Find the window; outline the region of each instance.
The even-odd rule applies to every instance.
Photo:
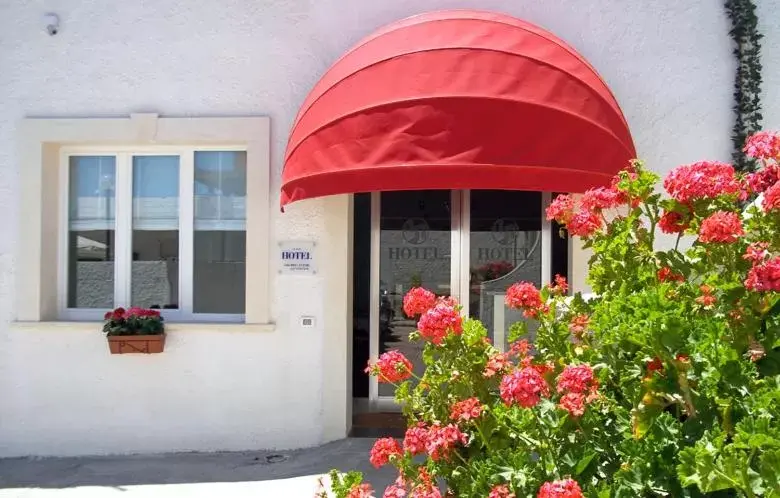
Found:
[[[149,149],[80,149],[64,150],[63,187],[67,219],[63,221],[60,280],[62,284],[60,306],[65,319],[97,319],[107,310],[116,306],[136,306],[161,309],[168,320],[243,321],[246,299],[246,253],[247,152],[233,148],[189,148],[160,147]]]

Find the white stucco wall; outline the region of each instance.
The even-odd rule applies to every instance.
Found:
[[[129,0],[122,2],[55,0],[28,2],[0,0],[0,210],[0,443],[0,456],[301,447],[315,444],[345,431],[343,401],[349,370],[338,371],[346,356],[348,326],[344,304],[331,298],[344,290],[344,275],[324,270],[314,277],[275,277],[270,285],[273,328],[244,332],[217,326],[180,327],[172,330],[165,354],[147,357],[110,357],[98,331],[76,326],[13,327],[14,301],[15,263],[18,227],[24,216],[24,204],[20,198],[16,124],[23,117],[122,117],[134,112],[154,112],[164,116],[270,115],[272,130],[272,244],[281,239],[342,240],[347,233],[338,221],[349,214],[345,200],[314,200],[292,205],[283,216],[276,211],[282,158],[288,130],[306,93],[332,62],[362,37],[385,24],[422,11],[443,8],[478,8],[499,10],[539,24],[571,43],[599,70],[616,95],[629,121],[640,155],[659,171],[702,158],[728,159],[730,146],[733,67],[727,22],[721,3],[708,0],[588,0],[574,4],[565,0],[374,0],[190,0]],[[780,28],[775,21],[780,0],[759,0],[764,36],[765,121],[768,128],[780,128]],[[61,17],[61,32],[52,38],[46,34],[40,17],[49,10]],[[346,253],[321,246],[321,257],[343,262]],[[317,316],[315,328],[300,328],[300,315]]]

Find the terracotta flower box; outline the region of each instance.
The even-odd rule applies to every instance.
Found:
[[[105,321],[102,331],[105,333],[111,354],[153,354],[163,352],[165,343],[164,320],[159,310],[134,307],[127,309],[119,307],[106,313],[104,317]]]
[[[107,336],[109,348],[111,354],[149,354],[162,353],[164,349],[166,334],[159,334],[155,335],[139,335],[117,336]]]

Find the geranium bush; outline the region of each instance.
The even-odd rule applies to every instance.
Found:
[[[164,321],[159,310],[136,307],[132,307],[128,309],[121,307],[115,309],[107,312],[104,316],[104,322],[103,331],[108,336],[149,335],[159,335],[164,333]]]
[[[546,213],[593,250],[588,279],[596,297],[569,296],[566,281],[560,277],[542,290],[524,281],[507,290],[506,304],[539,323],[535,338],[528,337],[526,320],[513,325],[506,353],[491,344],[481,322],[463,317],[453,299],[438,299],[426,289],[413,289],[403,301],[406,314],[420,319],[409,340],[424,341],[425,374],[416,379],[409,363],[398,351],[387,352],[368,368],[370,373],[397,386],[396,396],[409,422],[404,440],[379,439],[369,455],[373,466],[392,465],[398,469],[398,480],[384,491],[383,497],[431,498],[444,496],[497,498],[761,496],[780,497],[780,145],[779,135],[763,132],[749,139],[745,152],[762,163],[760,171],[743,177],[728,164],[704,162],[678,167],[662,181],[668,196],[656,191],[660,178],[635,161],[607,187],[590,190],[578,199],[564,195],[556,198]],[[331,491],[339,498],[376,496],[358,473],[332,473]]]

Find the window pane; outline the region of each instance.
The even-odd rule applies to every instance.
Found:
[[[131,305],[151,308],[178,309],[179,281],[179,156],[137,156],[133,158],[132,240]]]
[[[115,184],[116,161],[114,156],[72,156],[69,161],[69,196],[67,294],[67,307],[72,308],[94,308],[105,309],[112,308],[114,304]]]
[[[441,296],[451,295],[451,192],[439,190],[386,192],[381,193],[380,222],[379,354],[397,348],[412,362],[414,373],[421,377],[426,366],[423,361],[423,341],[410,342],[407,335],[415,329],[415,322],[407,318],[403,311],[403,296],[413,287],[422,286]],[[378,390],[380,396],[392,397],[394,393],[393,385],[381,383]]]
[[[194,235],[193,312],[200,313],[244,314],[245,310],[246,254],[246,152],[229,152],[204,151],[195,153],[194,216]]]
[[[511,324],[524,319],[520,312],[507,308],[504,303],[506,291],[512,284],[522,281],[529,281],[540,287],[542,278],[541,265],[542,256],[541,237],[542,222],[541,193],[508,191],[474,190],[471,194],[470,227],[470,273],[469,312],[471,317],[480,319],[486,327],[492,339],[503,336],[505,346]],[[535,326],[532,320],[528,327],[533,339],[535,332]]]

